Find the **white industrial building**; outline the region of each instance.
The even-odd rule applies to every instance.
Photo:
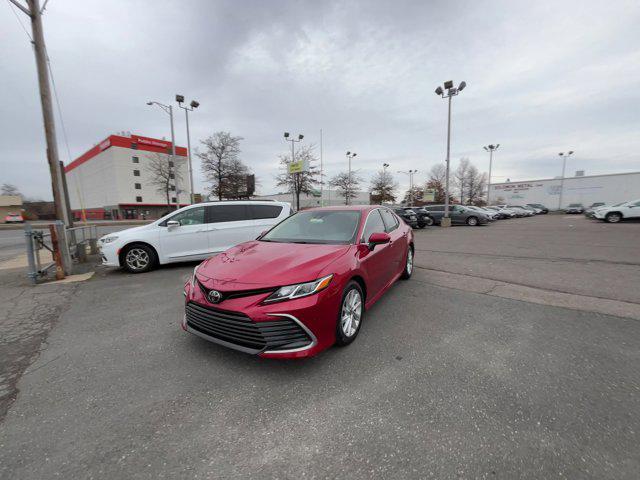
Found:
[[[506,203],[511,204],[521,204],[534,203],[541,204],[552,210],[562,209],[572,203],[579,203],[587,207],[596,202],[611,204],[640,198],[640,172],[585,176],[565,177],[564,182],[559,178],[490,184],[490,199],[492,204]],[[563,191],[562,198],[562,205],[559,204],[561,190]]]
[[[311,194],[300,193],[300,209],[312,208],[322,206],[330,206],[345,205],[344,197],[341,196],[337,190],[323,190],[321,195],[319,189]],[[289,192],[287,193],[277,193],[269,195],[265,195],[253,196],[252,198],[258,200],[270,200],[288,202],[295,206],[295,196]],[[350,202],[353,205],[366,205],[370,204],[369,192],[358,191],[355,198],[352,198]]]
[[[149,160],[158,154],[169,162],[172,143],[164,140],[128,134],[111,135],[66,166],[65,171],[71,208],[75,217],[79,219],[84,209],[87,219],[99,219],[158,218],[171,209],[188,204],[189,199],[187,153],[186,148],[176,146],[176,154],[172,167],[176,172],[171,189],[170,206],[167,205],[166,194],[159,191],[157,186],[151,184],[152,175],[148,167]]]

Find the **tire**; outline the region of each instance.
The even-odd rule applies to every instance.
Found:
[[[616,212],[609,212],[605,217],[605,221],[608,223],[617,223],[621,221],[622,220],[622,216],[620,213]]]
[[[424,223],[418,222],[417,227],[417,228],[421,229],[425,228],[426,224]]]
[[[356,281],[350,281],[345,288],[343,293],[337,318],[336,333],[336,344],[340,346],[346,346],[353,342],[359,333],[364,315],[364,295],[360,286]],[[354,310],[359,310],[359,314],[353,315],[349,310],[355,305]],[[353,323],[357,318],[357,324],[354,329]]]
[[[470,226],[477,226],[479,223],[477,217],[471,216],[466,219],[466,224]]]
[[[150,246],[143,244],[132,244],[134,245],[127,246],[121,256],[121,265],[128,273],[143,273],[148,271],[155,267],[158,261],[156,253]]]
[[[406,280],[410,278],[413,272],[414,268],[414,251],[412,246],[409,246],[408,249],[407,257],[405,262],[405,266],[402,274],[400,279]]]
[[[429,217],[426,217],[424,221],[426,226],[432,226],[434,225],[434,221],[433,218]]]

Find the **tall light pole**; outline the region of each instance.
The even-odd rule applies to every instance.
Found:
[[[407,171],[399,171],[396,173],[400,173],[407,174],[409,177],[410,184],[409,191],[409,201],[411,205],[410,206],[413,204],[413,178],[414,174],[418,172],[418,170],[411,170],[411,169]]]
[[[166,105],[156,101],[148,101],[146,105],[156,105],[168,114],[170,118],[171,138],[171,162],[169,168],[169,173],[171,176],[172,170],[172,164],[175,168],[175,136],[174,132],[173,111],[171,105]],[[178,176],[174,175],[174,186],[176,193],[176,209],[180,209],[179,196],[179,192],[177,182],[177,177]]]
[[[293,174],[293,195],[295,202],[296,206],[296,210],[300,211],[299,200],[299,184],[300,180],[299,178],[300,172]],[[292,158],[291,163],[295,163],[295,149],[294,147],[295,143],[303,141],[304,135],[300,134],[298,135],[297,139],[291,138],[289,132],[284,132],[284,137],[285,141],[291,142],[291,152]]]
[[[466,82],[462,81],[457,88],[453,86],[453,81],[449,80],[444,83],[443,87],[438,86],[435,91],[437,95],[448,99],[448,112],[447,135],[446,175],[445,196],[445,206],[444,217],[441,222],[441,226],[445,227],[449,227],[451,223],[449,215],[449,198],[450,176],[450,149],[451,127],[451,109],[452,97],[458,95],[466,86]]]
[[[566,166],[566,162],[568,157],[572,155],[575,151],[569,151],[567,152],[561,152],[558,154],[563,160],[563,166],[561,179],[561,183],[559,197],[558,210],[561,210],[562,208],[563,195]]]
[[[58,155],[52,99],[47,64],[48,57],[45,44],[42,20],[42,14],[47,2],[40,8],[40,0],[26,0],[27,6],[25,6],[17,0],[9,1],[30,18],[32,30],[32,42],[35,56],[40,96],[47,149],[47,158],[51,180],[54,205],[57,219],[63,221],[66,226],[74,226],[69,211],[67,200],[64,193],[63,171],[60,165]]]
[[[346,156],[348,160],[348,175],[349,191],[347,192],[346,199],[346,204],[350,204],[350,199],[349,197],[351,192],[352,182],[352,175],[351,160],[358,154],[354,152],[346,151]]]
[[[184,96],[177,94],[176,96],[176,100],[180,108],[184,109],[185,113],[186,123],[187,136],[188,154],[188,169],[189,177],[190,199],[191,204],[195,203],[193,175],[192,161],[190,141],[189,118],[188,111],[192,111],[199,106],[199,102],[192,100],[189,106],[183,106],[182,104],[184,101]]]
[[[383,172],[386,173],[386,169],[390,166],[388,163],[383,163]]]
[[[500,144],[496,144],[496,145],[491,144],[483,147],[485,151],[489,152],[490,154],[489,176],[488,180],[487,193],[487,205],[490,205],[490,191],[492,171],[492,162],[493,152],[499,148]]]

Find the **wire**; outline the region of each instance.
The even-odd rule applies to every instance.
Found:
[[[34,41],[18,15],[13,4],[8,0],[7,0],[10,7],[12,11],[18,22],[27,36],[32,43]]]

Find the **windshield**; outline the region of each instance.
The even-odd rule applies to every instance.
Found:
[[[315,210],[300,212],[286,219],[260,238],[261,241],[286,243],[344,244],[353,243],[356,235],[360,217],[360,212],[351,210]]]

